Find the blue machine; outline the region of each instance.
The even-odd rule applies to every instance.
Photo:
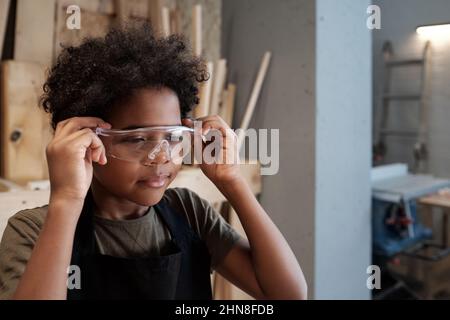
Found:
[[[402,164],[391,165],[383,166],[372,169],[372,226],[373,248],[374,254],[388,258],[405,251],[419,244],[432,237],[432,231],[424,226],[420,221],[417,212],[417,207],[416,203],[418,198],[437,192],[441,189],[450,187],[450,180],[439,179],[429,175],[416,175],[407,173],[407,166]]]
[[[374,199],[372,201],[372,217],[373,239],[373,249],[375,254],[387,257],[391,257],[432,237],[432,231],[424,226],[418,221],[416,204],[414,200],[400,204],[395,204],[385,201]],[[406,216],[405,206],[409,206],[410,218]],[[414,232],[411,237],[408,231],[411,225]]]

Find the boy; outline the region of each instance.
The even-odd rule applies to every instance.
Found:
[[[21,211],[10,219],[0,246],[0,297],[19,299],[129,299],[133,298],[156,299],[211,299],[210,270],[214,269],[230,281],[254,297],[261,299],[306,299],[306,283],[299,264],[284,238],[254,197],[234,163],[201,163],[201,170],[220,190],[235,209],[247,235],[248,241],[240,237],[207,202],[188,189],[168,188],[181,166],[169,141],[177,129],[187,133],[194,123],[185,116],[197,103],[198,83],[208,78],[203,61],[193,57],[181,37],[156,38],[147,24],[138,27],[111,31],[102,39],[87,39],[79,46],[65,49],[52,69],[44,87],[43,108],[52,115],[52,126],[55,130],[54,137],[46,148],[51,188],[49,204],[39,208]],[[209,130],[220,130],[223,134],[223,154],[234,148],[235,140],[225,122],[216,116],[201,118],[203,135]],[[81,286],[68,287],[68,265],[80,270]]]

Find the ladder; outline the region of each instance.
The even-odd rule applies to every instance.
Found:
[[[373,150],[373,162],[374,166],[385,164],[385,157],[387,153],[386,138],[387,136],[407,137],[415,140],[414,146],[412,151],[414,159],[414,166],[412,171],[417,173],[422,172],[426,172],[428,156],[427,147],[428,125],[427,113],[428,107],[427,99],[428,83],[429,56],[430,42],[426,42],[422,52],[422,56],[417,59],[395,59],[392,45],[389,41],[384,43],[382,51],[384,64],[382,92],[380,102],[380,120],[374,127],[374,134],[376,138]],[[419,104],[418,121],[418,127],[413,130],[409,130],[387,127],[389,118],[389,110],[393,101],[402,101]],[[420,67],[420,92],[415,94],[400,94],[391,92],[392,78],[393,68]]]

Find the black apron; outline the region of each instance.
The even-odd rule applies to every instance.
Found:
[[[90,190],[86,197],[81,215],[76,228],[72,254],[71,265],[78,265],[81,271],[81,289],[67,289],[67,299],[212,299],[210,276],[210,256],[206,245],[189,225],[185,216],[174,210],[164,198],[155,206],[155,211],[162,219],[171,234],[170,253],[164,256],[152,256],[140,258],[121,258],[100,254],[94,235],[93,200]]]

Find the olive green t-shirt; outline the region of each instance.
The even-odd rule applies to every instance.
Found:
[[[171,237],[169,232],[164,223],[153,207],[150,207],[147,213],[140,218],[129,220],[109,220],[95,215],[94,231],[96,240],[101,254],[105,254],[117,257],[141,257],[165,254]],[[14,293],[46,218],[48,205],[31,209],[23,210],[17,213],[9,219],[0,244],[0,299],[9,299]],[[191,227],[206,244],[211,256],[211,269],[213,269],[221,262],[240,236],[207,201],[188,189],[182,188],[174,188],[166,190],[164,195],[174,209],[185,215]]]

